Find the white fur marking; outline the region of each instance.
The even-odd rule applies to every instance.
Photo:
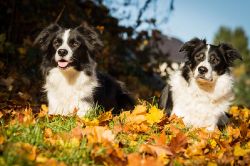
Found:
[[[208,70],[209,71],[205,74],[205,78],[208,80],[212,80],[213,79],[212,68],[210,63],[209,62],[209,55],[210,45],[207,45],[205,55],[205,60],[200,63],[199,64],[196,68],[195,71],[194,75],[196,79],[198,77],[199,73],[198,68],[202,66],[206,67]]]
[[[88,98],[92,97],[94,88],[98,86],[97,80],[89,77],[83,71],[79,72],[70,67],[66,70],[61,70],[58,68],[54,68],[50,70],[50,71],[46,79],[46,83],[44,87],[47,92],[47,95],[49,103],[49,114],[71,115],[74,111],[74,109],[78,109],[77,115],[81,117],[85,115],[89,109],[93,106],[94,103],[90,103],[81,100],[84,98]]]
[[[57,49],[55,57],[55,60],[58,61],[62,59],[58,54],[58,50],[61,49],[65,49],[69,52],[68,53],[63,59],[68,60],[66,61],[71,61],[71,58],[73,54],[73,52],[69,45],[68,44],[68,39],[70,35],[70,29],[67,29],[63,34],[62,38],[63,42],[61,46]]]

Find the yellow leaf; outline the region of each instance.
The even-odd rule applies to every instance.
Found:
[[[41,107],[42,111],[48,111],[48,107],[44,104],[42,104]]]
[[[86,126],[98,126],[99,125],[99,121],[95,118],[92,120],[91,120],[88,118],[82,118],[82,120]]]
[[[38,115],[38,117],[43,117],[47,115],[48,111],[48,107],[44,104],[42,104],[41,107],[41,109]]]
[[[38,155],[36,158],[36,162],[40,163],[44,163],[49,159],[41,155]]]
[[[30,160],[35,160],[36,156],[36,148],[37,150],[36,146],[34,146],[28,143],[21,143],[21,146],[23,149],[24,150],[27,152],[27,158]]]
[[[238,106],[232,106],[230,109],[229,113],[233,115],[235,117],[239,115],[239,111]]]
[[[46,138],[52,137],[53,134],[51,129],[49,128],[45,128],[44,135]]]
[[[20,54],[21,55],[25,55],[27,52],[26,48],[20,47],[19,46],[18,51]]]
[[[95,28],[102,34],[105,28],[106,27],[102,26],[99,25]]]
[[[3,136],[0,136],[0,145],[4,143],[4,139],[5,140]]]
[[[105,141],[115,142],[114,141],[115,135],[113,134],[111,130],[110,130],[105,127],[99,126],[87,126],[83,131],[83,135],[86,135],[88,139],[89,143],[97,143],[97,142],[101,143]]]
[[[160,122],[160,121],[163,117],[164,114],[162,110],[158,109],[154,106],[148,111],[150,112],[146,115],[147,121],[150,125],[151,124]]]
[[[145,105],[137,105],[134,109],[132,113],[132,114],[137,115],[147,114],[146,113],[147,109]]]
[[[249,151],[250,153],[250,149],[246,149],[246,150],[241,148],[239,144],[237,144],[234,148],[234,156],[245,156]]]
[[[72,138],[71,140],[70,138],[69,147],[79,147],[80,143],[79,139],[75,138]]]
[[[105,112],[101,114],[98,118],[99,123],[100,123],[111,120],[112,118],[112,112],[110,111],[106,112]]]
[[[209,144],[212,149],[214,149],[217,145],[216,141],[214,139],[210,139],[212,140],[209,140]]]
[[[208,162],[207,166],[216,166],[218,165],[214,162]]]

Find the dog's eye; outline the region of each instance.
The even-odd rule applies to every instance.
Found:
[[[80,46],[80,42],[74,41],[73,43],[72,41],[72,46],[75,47],[79,47]]]
[[[211,55],[210,57],[210,61],[211,63],[217,65],[215,64],[219,64],[220,60],[219,57],[214,56],[216,55]]]
[[[195,58],[198,60],[202,60],[204,57],[205,56],[204,53],[199,53],[195,55]]]
[[[53,42],[53,44],[55,47],[59,47],[61,45],[61,41],[59,39],[55,39]]]

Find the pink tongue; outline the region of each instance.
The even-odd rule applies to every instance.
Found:
[[[67,66],[68,64],[68,62],[64,61],[65,62],[59,61],[58,64],[58,66],[63,68]]]

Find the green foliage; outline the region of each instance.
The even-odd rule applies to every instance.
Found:
[[[237,61],[235,64],[235,68],[236,78],[235,91],[236,95],[235,104],[245,105],[246,106],[250,106],[250,51],[248,47],[248,39],[246,34],[244,30],[240,27],[239,27],[235,29],[234,30],[226,27],[220,27],[214,38],[214,43],[217,44],[224,42],[231,44],[238,50],[243,58],[243,61]]]
[[[46,127],[51,128],[53,132],[65,132],[69,131],[76,126],[76,117],[72,117],[68,118],[60,116],[56,116],[51,119],[52,120],[46,119],[46,123],[45,123],[42,121],[41,120],[40,125],[42,125]]]

